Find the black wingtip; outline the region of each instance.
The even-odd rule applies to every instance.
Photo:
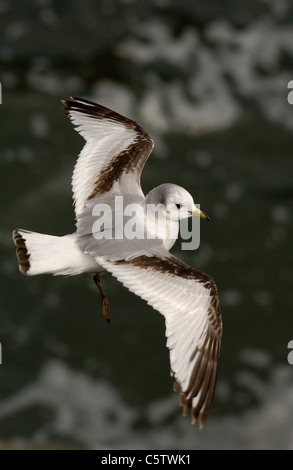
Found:
[[[68,100],[67,100],[61,99],[63,100],[60,100],[63,106],[63,110],[64,114],[68,116],[69,114],[70,105]]]
[[[70,96],[69,99],[62,99],[60,100],[63,106],[63,110],[64,114],[68,116],[71,110],[76,111],[87,114],[92,116],[97,117],[97,113],[101,113],[101,110],[105,115],[111,111],[106,108],[92,101],[74,96]]]

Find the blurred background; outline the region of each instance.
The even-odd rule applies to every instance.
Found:
[[[293,449],[293,366],[288,363],[288,342],[293,339],[293,259],[292,255],[293,145],[293,108],[288,102],[288,82],[293,79],[293,6],[291,0],[209,0],[203,1],[173,0],[27,0],[0,0],[0,81],[2,85],[0,165],[1,196],[0,335],[2,354],[0,369],[0,448],[191,449]],[[155,149],[144,170],[142,184],[145,193],[160,183],[171,182],[184,186],[212,219],[210,224],[201,223],[201,245],[195,252],[181,252],[178,243],[172,253],[214,277],[220,294],[224,331],[216,392],[208,420],[202,432],[181,415],[178,393],[172,391],[163,317],[124,288],[109,275],[103,277],[103,285],[110,298],[111,324],[107,324],[101,314],[100,296],[90,276],[63,278],[48,276],[26,278],[19,273],[10,232],[19,228],[60,235],[75,231],[70,182],[76,158],[84,143],[62,111],[60,100],[71,95],[90,98],[138,121],[154,137]]]

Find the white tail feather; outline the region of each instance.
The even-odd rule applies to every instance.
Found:
[[[18,230],[13,232],[13,238],[17,249],[17,253],[19,264],[19,268],[22,273],[28,275],[49,274],[58,275],[74,275],[86,272],[97,272],[101,270],[97,262],[91,256],[86,254],[79,248],[76,235],[72,234],[59,237],[22,230]]]

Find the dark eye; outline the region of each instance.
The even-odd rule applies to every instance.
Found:
[[[179,209],[182,207],[182,204],[175,204],[178,210]]]

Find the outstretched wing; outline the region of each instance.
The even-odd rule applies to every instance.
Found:
[[[85,99],[71,97],[71,100],[63,100],[65,114],[69,115],[78,132],[84,137],[86,143],[79,156],[73,173],[72,182],[73,195],[75,203],[76,216],[80,214],[84,208],[88,200],[114,189],[120,194],[126,193],[143,195],[140,185],[140,178],[143,167],[153,148],[153,141],[142,127],[133,121],[105,107]]]
[[[97,260],[106,270],[110,272],[130,290],[145,300],[165,317],[167,342],[170,352],[171,374],[175,379],[174,390],[181,388],[180,404],[184,407],[183,412],[185,416],[191,410],[192,423],[198,420],[201,428],[207,417],[212,400],[215,387],[222,331],[222,323],[218,296],[216,287],[212,278],[184,263],[166,251],[163,257],[152,257],[142,256],[126,261],[111,261],[98,257]]]

